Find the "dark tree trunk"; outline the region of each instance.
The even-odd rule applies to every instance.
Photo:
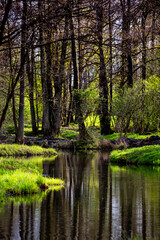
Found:
[[[54,121],[53,123],[54,119],[53,112],[54,107],[53,96],[53,90],[51,74],[52,64],[52,60],[51,45],[48,43],[45,48],[46,54],[47,71],[46,74],[47,90],[48,99],[49,113],[49,122],[50,128],[45,131],[44,134],[45,135],[51,136],[54,135],[53,128],[54,130]]]
[[[156,24],[155,26],[156,20],[156,16],[155,11],[153,11],[152,16],[152,32],[151,39],[151,43],[152,51],[151,49],[152,57],[153,59],[155,55],[155,48],[154,50],[155,46],[155,35],[156,37],[155,32],[156,28],[155,30]],[[150,75],[152,75],[157,71],[157,67],[155,63],[153,67],[153,65],[151,65],[150,70]]]
[[[0,46],[2,44],[5,27],[6,22],[7,23],[9,13],[11,8],[12,2],[12,0],[8,0],[6,5],[5,10],[4,16],[0,24]]]
[[[112,87],[113,89],[112,82],[112,77],[113,73],[112,75],[113,69],[113,63],[112,59],[113,61],[112,57],[113,59],[112,43],[112,23],[111,8],[111,0],[109,0],[109,55],[110,53],[109,58],[109,69],[110,85],[110,113],[112,110],[112,98],[113,92]]]
[[[12,60],[12,55],[11,44],[11,40],[9,37],[9,43],[8,41],[9,45],[9,51],[10,67],[10,75],[12,86],[11,84],[12,88],[13,90],[14,88],[14,79],[13,74],[12,63],[13,65]],[[18,129],[17,122],[16,113],[15,102],[15,98],[14,93],[13,91],[12,101],[12,105],[13,119],[15,130],[16,136],[17,134]]]
[[[122,89],[127,81],[128,86],[131,87],[133,86],[133,76],[132,57],[131,40],[130,33],[131,15],[130,10],[131,6],[130,0],[124,0],[120,0],[121,4],[122,14],[122,53],[121,57],[122,61],[121,66],[121,82],[120,86]],[[127,1],[127,3],[125,2]]]
[[[78,122],[79,130],[79,134],[80,140],[85,140],[85,141],[90,139],[90,137],[87,131],[85,126],[82,112],[81,107],[81,101],[80,94],[78,90],[78,78],[77,63],[77,59],[76,46],[75,41],[74,28],[72,16],[72,12],[70,8],[70,7],[68,8],[70,20],[71,42],[72,52],[73,69],[74,73],[74,98],[76,111],[76,115]]]
[[[145,31],[146,19],[147,15],[146,17],[145,12],[142,17],[142,81],[146,79],[146,36]]]
[[[97,35],[98,39],[99,55],[100,60],[99,79],[100,97],[101,98],[100,109],[100,122],[101,134],[104,135],[109,134],[111,133],[110,122],[110,117],[108,107],[108,83],[106,74],[106,70],[104,57],[103,48],[103,9],[102,4],[97,4],[96,10],[97,18]]]
[[[54,86],[55,91],[54,102],[54,111],[53,115],[54,117],[53,126],[53,130],[54,136],[55,136],[60,134],[60,130],[61,112],[61,105],[62,87],[62,83],[64,79],[64,72],[65,62],[67,46],[67,42],[66,40],[68,33],[68,20],[66,16],[64,30],[64,34],[62,43],[61,58],[60,63],[59,72],[58,76],[55,77]]]
[[[23,144],[24,142],[24,107],[25,89],[25,67],[23,67],[21,76],[20,81],[20,95],[19,110],[19,114],[18,129],[16,138],[16,142],[20,144]],[[23,60],[26,48],[26,21],[27,5],[27,1],[25,0],[23,0],[23,5],[22,22],[22,27],[21,44],[21,66]]]
[[[34,97],[34,69],[33,71],[34,65],[34,51],[32,48],[31,59],[30,58],[29,53],[28,51],[27,62],[27,69],[26,67],[28,77],[29,85],[29,94],[30,106],[31,118],[32,126],[32,130],[33,134],[36,134],[37,133],[36,120],[35,114]]]
[[[70,61],[70,68],[69,73],[70,71],[69,76],[69,89],[70,97],[68,111],[67,122],[67,126],[69,126],[70,122],[73,122],[73,101],[72,86],[72,65]]]
[[[41,62],[40,60],[41,66],[41,80],[42,88],[43,106],[43,111],[42,126],[42,130],[45,136],[49,134],[50,125],[49,120],[49,104],[48,100],[47,83],[46,76],[45,53],[45,49],[43,45],[44,41],[44,34],[43,25],[44,24],[40,23],[39,28],[39,34],[40,48],[40,56]],[[39,13],[40,17],[43,17],[44,8],[43,1],[39,0],[38,3]]]
[[[82,81],[83,67],[83,58],[82,53],[83,49],[82,49],[81,34],[81,21],[80,12],[80,8],[81,0],[78,0],[78,57],[79,73],[79,89],[82,89],[82,83],[83,85]]]
[[[61,109],[62,115],[62,124],[66,126],[67,122],[67,109],[68,95],[68,91],[67,86],[68,88],[67,83],[68,85],[67,75],[64,80],[62,86],[63,92],[62,96],[63,94],[62,103],[62,111]]]
[[[133,87],[133,74],[132,59],[132,53],[131,44],[130,29],[131,19],[130,21],[131,17],[130,8],[131,8],[131,4],[130,0],[127,0],[127,17],[126,22],[127,20],[126,27],[127,25],[126,31],[127,29],[126,33],[128,37],[127,40],[127,62],[128,66],[127,81],[129,87]]]

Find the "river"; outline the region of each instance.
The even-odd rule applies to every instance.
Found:
[[[7,202],[0,210],[0,240],[4,239],[17,240],[21,239],[28,240],[48,240],[52,239],[59,240],[90,240],[111,239],[115,240],[124,239],[160,239],[160,169],[151,167],[133,167],[111,165],[108,161],[108,154],[95,152],[85,153],[75,153],[63,152],[53,161],[43,161],[44,175],[65,179],[65,187],[59,191],[52,191],[42,198],[41,196],[29,196],[25,199],[21,201],[17,198]]]

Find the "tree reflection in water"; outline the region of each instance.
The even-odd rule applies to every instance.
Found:
[[[109,163],[109,157],[107,153],[64,153],[57,157],[56,161],[50,162],[45,161],[43,164],[45,175],[61,178],[65,180],[65,188],[57,192],[51,192],[41,200],[36,198],[32,201],[27,203],[23,201],[19,205],[14,201],[8,202],[0,212],[0,239],[11,239],[15,240],[22,239],[36,240],[40,239],[44,240],[53,239],[61,240],[66,239],[126,239],[138,236],[142,239],[149,239],[153,238],[158,239],[160,234],[160,177],[157,169],[153,169],[149,167],[125,167],[111,166]]]

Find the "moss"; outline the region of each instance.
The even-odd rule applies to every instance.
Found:
[[[121,164],[127,164],[146,165],[160,165],[160,146],[158,145],[155,145],[151,146],[146,146],[142,147],[134,148],[123,150],[116,150],[111,153],[110,158],[111,162],[115,162]]]

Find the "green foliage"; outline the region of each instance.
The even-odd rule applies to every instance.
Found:
[[[129,131],[133,132],[142,133],[149,131],[156,131],[159,124],[160,101],[159,95],[160,91],[160,78],[155,76],[151,76],[150,78],[146,80],[142,85],[142,83],[134,84],[133,88],[128,88],[124,89],[123,93],[119,92],[118,94],[114,94],[113,109],[112,115],[113,115],[115,127],[115,130],[122,133],[125,132],[125,133]]]
[[[79,96],[82,106],[82,110],[84,119],[86,119],[89,115],[95,116],[97,115],[97,111],[99,104],[100,100],[99,95],[97,84],[96,82],[90,85],[90,87],[84,90],[80,90],[79,92]]]
[[[93,113],[91,114],[86,118],[85,122],[86,126],[91,127],[100,127],[100,123],[99,116],[98,116]]]
[[[10,134],[15,134],[15,130],[14,125],[8,125],[7,128],[7,133]]]
[[[15,141],[15,139],[11,138],[7,138],[6,141],[12,143],[16,142]]]
[[[160,147],[159,145],[155,145],[153,146],[146,146],[142,147],[134,148],[123,150],[116,150],[112,152],[111,153],[110,158],[111,162],[113,162],[121,164],[130,164],[149,165],[160,165]]]

